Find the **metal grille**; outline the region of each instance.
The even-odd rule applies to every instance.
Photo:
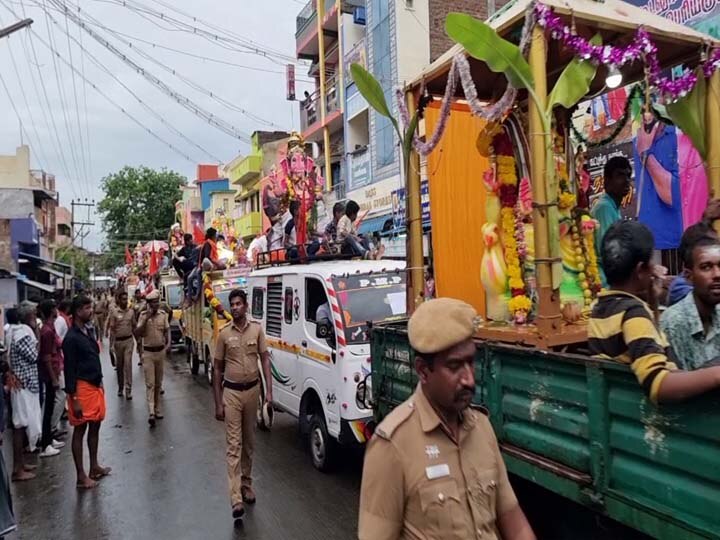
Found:
[[[267,306],[266,331],[268,335],[276,337],[281,337],[283,307],[282,300],[282,283],[269,283],[267,291]]]

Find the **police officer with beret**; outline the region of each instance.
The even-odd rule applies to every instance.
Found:
[[[473,307],[459,300],[441,298],[426,302],[415,311],[408,325],[410,343],[416,352],[415,367],[421,381],[413,395],[389,414],[378,427],[366,450],[361,492],[359,522],[359,540],[431,539],[535,540],[535,536],[513,492],[493,430],[486,416],[469,408],[475,391],[474,368],[475,345],[472,339],[479,319]]]

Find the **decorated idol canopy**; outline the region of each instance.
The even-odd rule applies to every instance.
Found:
[[[598,224],[592,217],[586,152],[590,146],[611,142],[632,121],[644,127],[682,132],[704,166],[710,193],[720,194],[720,48],[710,37],[619,0],[533,1],[521,0],[508,4],[487,22],[465,14],[449,14],[445,30],[458,43],[416,77],[395,99],[404,126],[411,122],[407,104],[425,110],[421,131],[413,141],[414,152],[427,157],[438,295],[467,298],[492,322],[485,327],[486,337],[551,346],[585,340],[583,321],[604,284],[595,238]],[[572,121],[579,104],[622,84],[627,85],[605,141],[589,141]],[[645,200],[664,195],[651,192],[653,182],[644,183],[636,170],[636,189]],[[679,191],[664,199],[665,207],[682,203]],[[462,250],[457,250],[458,230],[465,231]],[[460,169],[452,170],[454,159],[466,162]],[[516,332],[509,337],[496,329],[504,327]],[[462,207],[452,203],[460,197],[466,202]],[[638,217],[643,221],[642,208],[638,204]],[[533,337],[518,339],[517,332]],[[524,333],[519,328],[536,328]]]

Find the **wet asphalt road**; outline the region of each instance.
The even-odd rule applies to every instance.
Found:
[[[164,418],[153,431],[148,428],[143,375],[134,361],[133,400],[129,402],[116,396],[117,384],[107,356],[103,356],[106,392],[107,414],[100,433],[100,462],[114,470],[95,490],[80,493],[75,487],[75,475],[69,443],[59,456],[40,460],[37,479],[12,486],[18,530],[7,539],[48,540],[141,540],[145,539],[204,540],[244,538],[282,540],[343,540],[355,537],[362,459],[353,455],[333,476],[320,473],[313,468],[305,443],[299,438],[296,420],[285,414],[276,414],[272,433],[257,433],[253,476],[258,503],[248,508],[242,526],[235,526],[230,513],[224,453],[225,449],[224,426],[215,420],[211,390],[203,374],[193,377],[182,353],[176,353],[166,364],[164,384]],[[4,452],[8,470],[12,467],[10,431],[5,434]]]

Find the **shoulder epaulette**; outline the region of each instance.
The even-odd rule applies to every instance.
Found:
[[[413,400],[411,399],[403,403],[392,411],[378,426],[375,431],[375,435],[387,440],[391,439],[393,434],[397,428],[405,422],[415,411],[415,406]]]

